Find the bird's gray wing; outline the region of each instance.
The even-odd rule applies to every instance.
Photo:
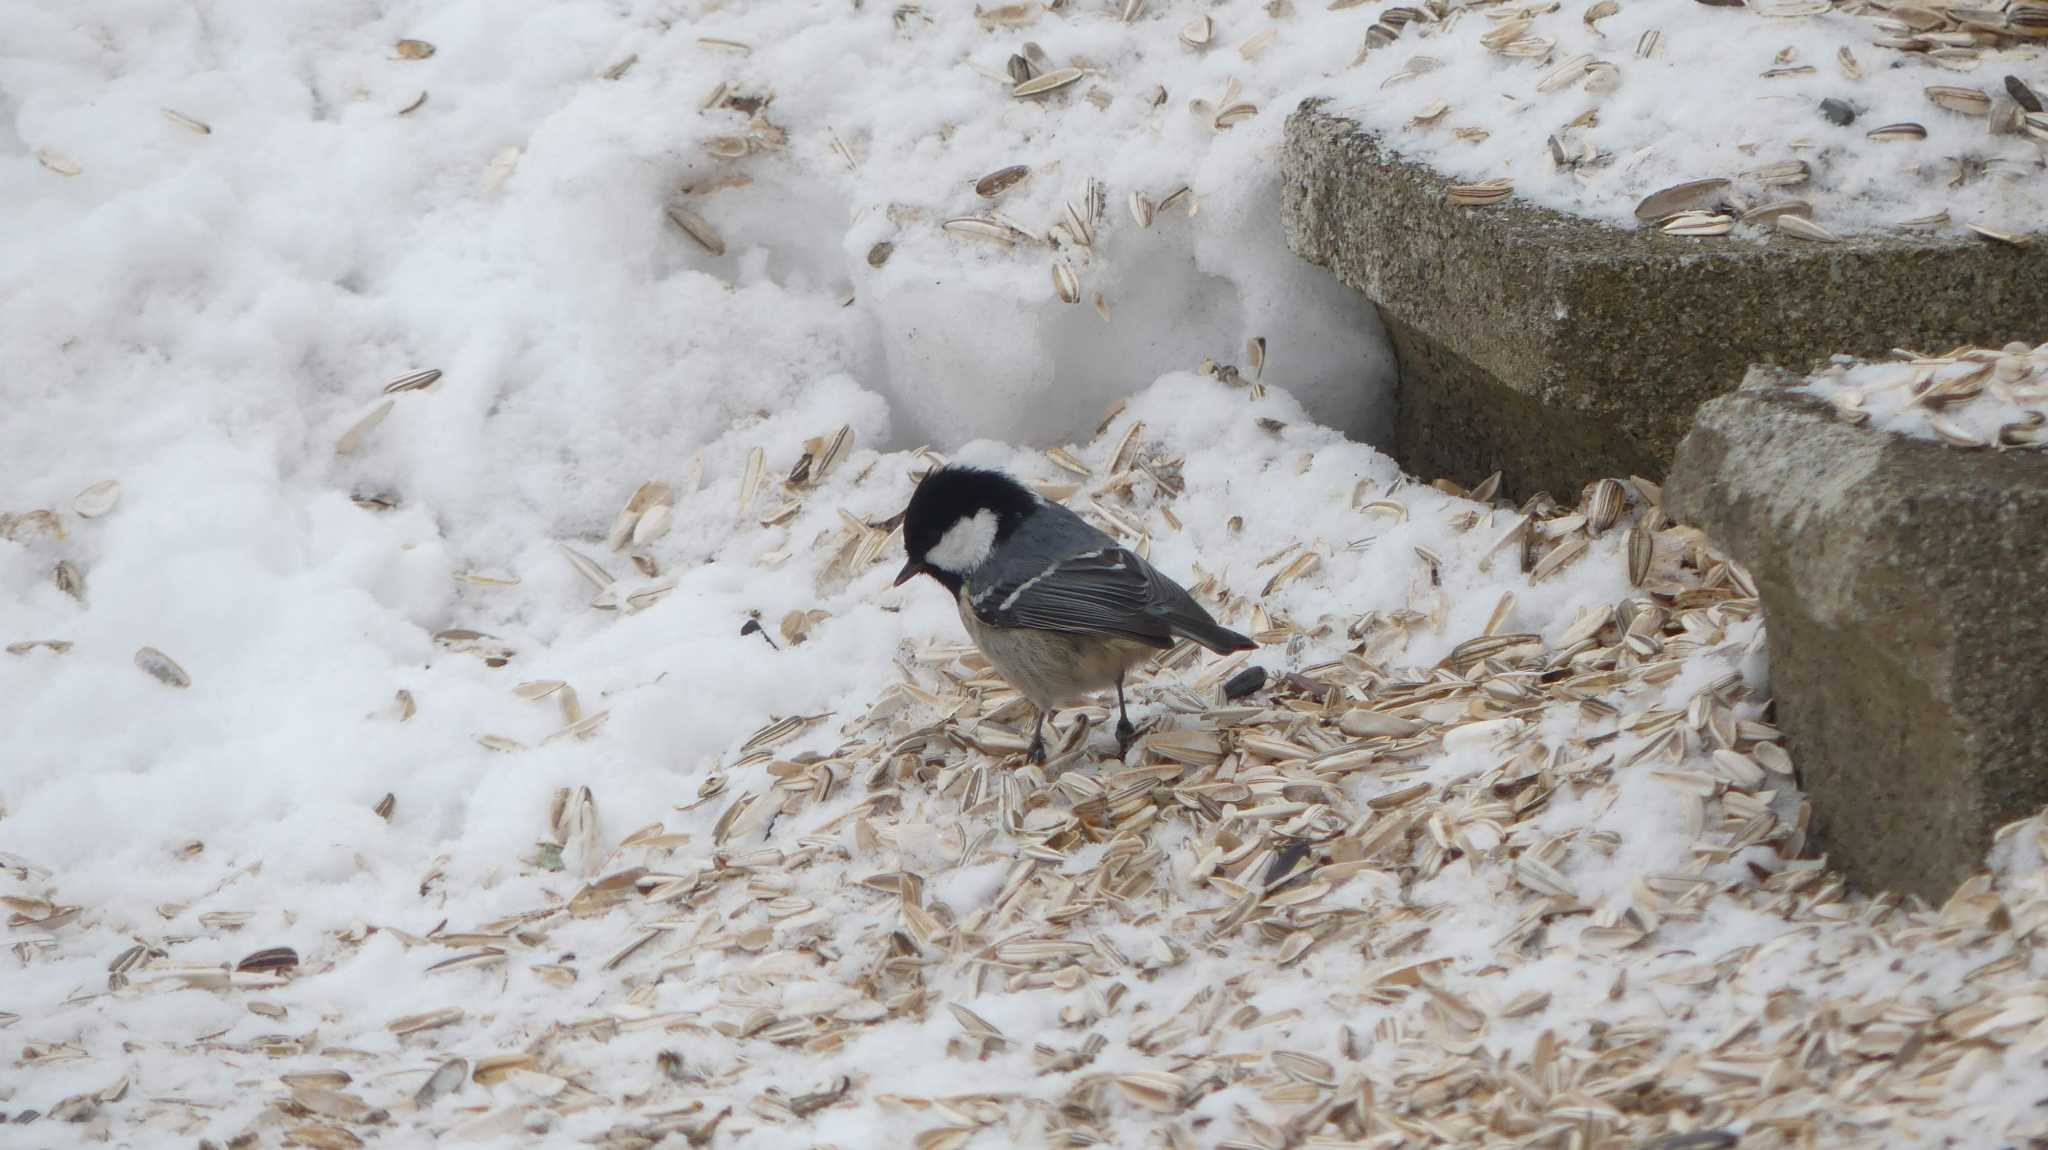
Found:
[[[1058,559],[1033,571],[1008,564],[1004,570],[978,572],[970,582],[970,605],[982,623],[996,627],[1028,628],[1123,637],[1163,648],[1172,646],[1177,623],[1184,627],[1215,626],[1185,591],[1158,573],[1136,555],[1120,547],[1110,546]]]

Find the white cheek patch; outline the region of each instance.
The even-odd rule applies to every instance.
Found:
[[[954,574],[965,574],[980,566],[988,557],[993,547],[997,530],[997,518],[992,510],[984,509],[971,516],[957,521],[926,554],[926,562]]]

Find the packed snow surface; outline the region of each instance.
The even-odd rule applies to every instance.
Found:
[[[1951,353],[1872,363],[1845,356],[1796,383],[1794,390],[1826,400],[1846,420],[1911,438],[1937,440],[1958,447],[2034,448],[2048,442],[2048,343],[2033,348],[2019,342],[2000,349],[1964,349]]]
[[[533,1144],[815,1146],[1588,1144],[1730,1128],[1752,1142],[1918,1145],[2032,1131],[2044,1010],[2026,941],[2044,919],[2036,823],[2007,833],[1999,872],[1934,911],[1852,899],[1801,847],[1804,810],[1768,721],[1754,591],[1632,482],[1523,509],[1425,487],[1340,431],[1373,432],[1388,358],[1357,301],[1284,253],[1273,216],[1280,116],[1348,68],[1370,12],[1236,2],[1207,8],[802,4],[181,5],[11,10],[0,55],[0,641],[0,878],[11,967],[0,981],[0,1117],[36,1145]],[[1093,711],[1062,716],[1060,760],[1023,770],[1018,707],[968,650],[943,593],[888,584],[920,445],[1015,472],[1119,533],[1264,646],[1233,662],[1171,652],[1134,692],[1145,745],[1117,764]],[[1267,684],[1226,705],[1220,683],[1254,664]],[[1043,96],[1012,95],[1009,57],[1029,62]]]

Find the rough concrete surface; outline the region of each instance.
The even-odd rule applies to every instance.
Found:
[[[1706,403],[1680,449],[1663,493],[1666,509],[1699,528],[1756,577],[1765,611],[1777,719],[1814,807],[1814,842],[1861,887],[1914,892],[1937,902],[1979,867],[1995,827],[2048,805],[2048,614],[2040,608],[2048,579],[2048,453],[1969,451],[1840,423],[1823,402],[1783,390],[1800,380],[1782,371],[1758,368],[1739,391]]]
[[[1500,468],[1507,493],[1525,496],[1541,488],[1570,501],[1584,483],[1607,475],[1661,476],[1699,403],[1732,387],[1752,363],[1804,369],[1834,353],[1878,356],[1895,347],[1998,346],[2014,338],[2039,338],[2033,328],[2048,311],[2048,242],[2023,250],[1958,236],[1875,236],[1822,245],[1790,238],[1677,238],[1652,230],[1625,230],[1518,203],[1458,208],[1444,199],[1448,180],[1426,165],[1399,159],[1374,135],[1310,102],[1290,116],[1283,158],[1283,217],[1291,248],[1369,297],[1392,335],[1400,365],[1392,445],[1397,460],[1426,479],[1446,475],[1469,485]]]

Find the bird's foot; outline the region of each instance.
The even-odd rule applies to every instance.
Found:
[[[1044,737],[1041,733],[1035,735],[1026,754],[1026,764],[1038,765],[1046,762],[1047,755]]]
[[[1120,718],[1116,730],[1116,734],[1120,759],[1127,757],[1130,746],[1137,734],[1136,727],[1126,718]]]

